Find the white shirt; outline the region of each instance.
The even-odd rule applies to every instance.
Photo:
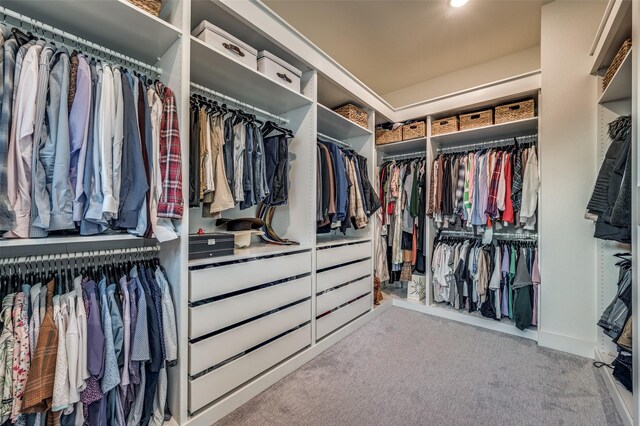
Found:
[[[524,225],[524,229],[531,230],[535,230],[536,218],[536,212],[538,197],[538,191],[540,183],[539,176],[537,156],[534,148],[530,148],[523,178],[522,199],[520,214],[520,222]]]
[[[113,143],[115,131],[115,102],[114,77],[110,66],[108,64],[103,66],[103,74],[100,107],[97,124],[99,137],[98,142],[98,149],[100,154],[101,166],[100,172],[102,193],[103,194],[102,215],[107,221],[117,215],[118,203],[113,196]]]

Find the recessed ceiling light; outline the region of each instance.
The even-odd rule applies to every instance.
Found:
[[[463,6],[468,3],[469,0],[449,0],[449,5],[452,7],[458,8]]]

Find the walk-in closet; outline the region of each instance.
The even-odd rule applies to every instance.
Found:
[[[638,345],[638,123],[640,62],[637,52],[640,5],[637,0],[431,0],[427,1],[177,0],[0,0],[0,424],[108,425],[463,424],[523,424],[640,425]]]

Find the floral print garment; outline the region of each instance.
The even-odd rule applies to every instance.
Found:
[[[30,352],[28,314],[28,302],[27,295],[23,292],[19,292],[16,296],[13,307],[14,343],[13,358],[12,362],[13,368],[12,382],[13,394],[13,399],[11,419],[14,423],[19,417],[22,405],[22,400],[30,367]]]
[[[3,423],[9,419],[12,411],[12,400],[13,390],[12,386],[13,380],[13,358],[14,338],[13,331],[12,310],[15,293],[11,293],[4,298],[2,302],[2,311],[1,313],[3,324],[2,330],[0,334],[0,380],[1,392],[0,396],[1,400],[0,407],[0,422]]]

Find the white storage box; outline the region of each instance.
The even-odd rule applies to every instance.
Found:
[[[264,74],[271,79],[297,92],[300,92],[300,81],[301,71],[279,58],[264,49],[258,53],[258,71]]]
[[[202,21],[191,34],[205,43],[213,47],[217,50],[231,57],[255,70],[257,67],[257,50],[219,28],[207,21]]]

